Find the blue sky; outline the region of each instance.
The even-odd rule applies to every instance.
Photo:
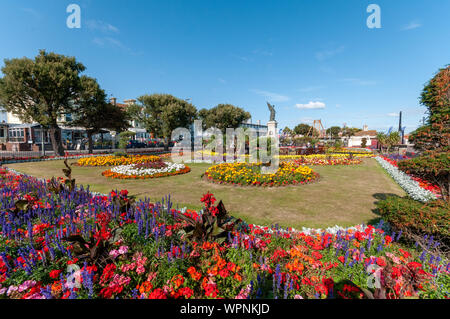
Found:
[[[419,105],[418,98],[424,85],[438,69],[450,63],[450,0],[418,1],[385,1],[375,0],[317,1],[188,0],[145,1],[139,0],[117,1],[73,0],[69,1],[55,0],[40,1],[2,0],[0,7],[0,59],[26,56],[33,57],[42,49],[77,57],[87,68],[85,74],[96,78],[109,95],[117,97],[119,101],[153,93],[169,93],[192,102],[198,108],[209,108],[221,103],[229,103],[242,107],[251,113],[254,122],[260,120],[265,123],[269,118],[266,100],[275,105],[279,127],[294,126],[301,122],[308,123],[315,119],[321,119],[325,127],[345,124],[357,127],[367,124],[370,129],[385,130],[392,126],[397,127],[398,119],[394,113],[403,112],[406,131],[415,130],[424,115],[424,108]],[[81,6],[81,29],[68,29],[66,8],[71,2]],[[366,7],[373,2],[381,7],[381,29],[368,29]]]

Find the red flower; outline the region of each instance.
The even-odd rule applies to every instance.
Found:
[[[52,270],[49,274],[49,275],[52,279],[56,279],[60,277],[59,276],[62,272],[62,270]]]
[[[392,238],[390,236],[386,235],[385,238],[386,247],[388,245],[392,242]]]
[[[411,267],[414,271],[416,268],[421,268],[422,266],[423,265],[417,262],[411,262],[407,264],[410,269]]]
[[[379,257],[376,262],[378,266],[382,267],[386,266],[386,264],[385,260],[381,257]]]

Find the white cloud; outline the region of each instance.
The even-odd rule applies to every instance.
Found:
[[[289,100],[291,99],[287,96],[271,92],[255,89],[253,89],[249,91],[265,97],[271,102],[284,102]]]
[[[392,117],[398,117],[399,115],[399,113],[397,113],[391,112],[393,113],[388,113],[387,116]]]
[[[329,50],[325,50],[317,52],[316,53],[315,55],[317,60],[322,61],[332,57],[344,51],[345,47],[344,46],[340,46],[340,47],[333,49]]]
[[[109,32],[118,33],[119,31],[120,30],[116,27],[108,23],[98,20],[87,20],[86,23],[86,25],[89,29],[94,30],[98,30],[102,32],[108,33]]]
[[[418,28],[422,26],[422,24],[421,24],[416,21],[413,21],[408,24],[404,26],[403,26],[401,30],[403,31],[412,30]]]
[[[300,109],[324,109],[325,107],[325,103],[317,101],[316,102],[310,101],[309,103],[305,104],[296,104],[295,106]]]

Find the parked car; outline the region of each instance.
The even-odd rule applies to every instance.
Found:
[[[134,140],[130,140],[128,144],[127,143],[127,148],[146,148],[148,144]]]

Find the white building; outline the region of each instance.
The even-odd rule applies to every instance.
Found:
[[[348,140],[348,147],[361,147],[363,142],[364,137],[366,140],[366,147],[370,147],[371,146],[376,147],[376,146],[378,142],[376,136],[378,131],[374,130],[368,130],[368,126],[364,124],[363,130],[354,134],[354,136],[351,136]]]

